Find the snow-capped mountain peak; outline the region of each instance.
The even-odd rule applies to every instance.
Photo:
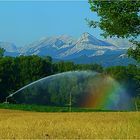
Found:
[[[6,50],[5,55],[11,56],[28,55],[50,56],[53,58],[56,58],[56,60],[69,60],[78,63],[92,63],[94,62],[102,64],[106,66],[109,65],[115,65],[124,63],[129,62],[129,58],[126,57],[127,46],[130,46],[130,43],[125,42],[117,40],[109,41],[105,41],[98,39],[92,35],[86,32],[85,31],[77,40],[72,37],[67,35],[63,35],[50,37],[44,37],[37,41],[25,46],[21,48],[17,48],[13,43],[0,42],[0,47],[5,49]]]
[[[83,33],[77,42],[78,43],[84,43],[91,44],[95,46],[115,46],[105,41],[100,40],[95,37],[92,35],[86,32],[84,33]]]
[[[83,56],[91,57],[107,55],[113,55],[117,53],[120,55],[122,54],[121,52],[125,53],[126,49],[122,49],[119,47],[107,42],[108,41],[103,41],[86,32],[85,31],[77,40],[70,36],[66,35],[62,35],[50,37],[44,37],[37,41],[18,49],[12,44],[10,44],[0,43],[1,47],[5,48],[7,51],[9,56],[10,54],[11,56],[11,52],[14,53],[16,52],[16,56],[18,52],[18,55],[32,55],[47,56],[51,56],[52,58],[63,59],[72,59],[77,58]]]
[[[5,50],[5,51],[4,55],[13,56],[18,56],[19,54],[18,50],[19,52],[19,50],[16,46],[15,44],[7,42],[0,42],[0,48],[4,48]]]
[[[0,47],[5,49],[5,51],[12,52],[13,52],[17,51],[17,47],[12,43],[6,42],[0,42]]]
[[[82,34],[78,41],[79,42],[89,42],[95,40],[93,41],[97,40],[96,41],[98,40],[93,36],[87,32],[86,32]]]
[[[84,32],[81,36],[73,46],[74,47],[72,47],[66,51],[60,54],[59,53],[59,57],[66,58],[71,58],[78,57],[82,55],[91,56],[102,55],[108,50],[116,50],[117,48],[117,47],[105,41],[100,40],[90,34],[86,32],[85,34]]]

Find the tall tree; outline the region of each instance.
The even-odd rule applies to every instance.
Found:
[[[140,43],[137,38],[140,34],[140,0],[89,0],[90,7],[91,11],[96,12],[100,18],[99,21],[88,20],[90,28],[91,27],[98,27],[102,29],[103,31],[103,36],[106,37],[108,36],[113,37],[117,36],[118,37],[127,38],[131,39],[136,46],[136,47],[134,50],[133,48],[129,49],[128,54],[140,62]]]

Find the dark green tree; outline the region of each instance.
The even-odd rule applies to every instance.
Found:
[[[16,86],[16,82],[15,84],[16,80],[15,80],[16,78],[14,68],[15,67],[16,67],[14,63],[14,58],[8,57],[4,57],[0,59],[0,102],[5,100],[5,97],[12,92],[12,88],[13,90]],[[18,71],[17,72],[18,74]]]

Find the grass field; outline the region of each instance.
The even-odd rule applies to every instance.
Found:
[[[84,112],[78,113],[75,112],[71,113],[51,113],[19,111],[0,109],[0,139],[18,139],[23,138],[28,139],[32,138],[43,139],[47,138],[50,139],[62,139],[66,138],[67,139],[72,138],[74,139],[79,138],[83,139],[88,138],[88,139],[92,138],[96,138],[102,139],[100,138],[123,139],[140,139],[140,112],[88,112],[82,113]]]
[[[17,110],[31,111],[34,112],[69,112],[69,110],[70,112],[69,107],[65,107],[49,106],[37,105],[21,104],[5,104],[1,103],[0,105],[0,109],[4,109]],[[71,112],[115,112],[112,110],[102,110],[90,108],[85,108],[73,107],[71,108]]]

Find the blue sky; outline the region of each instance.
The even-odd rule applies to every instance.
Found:
[[[89,28],[85,20],[85,18],[94,19],[98,19],[98,18],[94,13],[90,11],[90,7],[87,1],[83,0],[79,1],[62,1],[56,0],[54,1],[41,1],[43,2],[35,1],[25,1],[19,2],[21,1],[9,2],[11,1],[0,2],[0,41],[12,42],[16,44],[17,45],[22,46],[37,40],[43,37],[48,36],[60,35],[65,34],[73,36],[76,38],[80,36],[83,32],[88,32],[99,38],[100,38],[100,32],[102,32],[98,29],[94,29],[94,30]]]

